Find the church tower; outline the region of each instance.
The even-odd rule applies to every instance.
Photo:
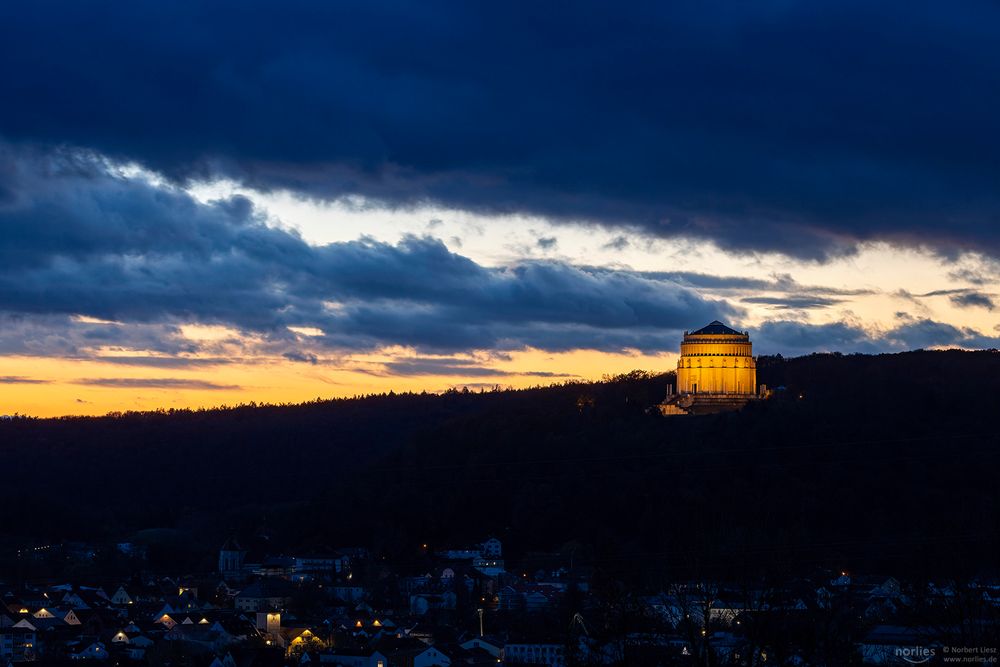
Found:
[[[219,553],[218,570],[224,579],[237,579],[242,576],[243,564],[245,553],[234,538],[229,538],[220,549]]]

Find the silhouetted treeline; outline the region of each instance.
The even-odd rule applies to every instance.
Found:
[[[815,355],[791,359],[760,357],[759,381],[777,389],[773,398],[739,412],[712,416],[663,418],[648,409],[662,398],[673,376],[635,373],[601,382],[518,391],[379,396],[288,406],[66,420],[17,420],[0,423],[0,458],[8,500],[2,509],[6,547],[68,537],[124,538],[144,529],[165,528],[182,535],[207,564],[216,545],[231,531],[246,536],[266,531],[275,549],[291,550],[354,544],[370,546],[402,565],[418,561],[418,545],[451,546],[498,534],[511,556],[539,550],[579,550],[581,559],[639,580],[703,574],[797,573],[817,566],[949,575],[996,570],[1000,508],[997,425],[1000,414],[1000,352],[918,352],[890,355]]]

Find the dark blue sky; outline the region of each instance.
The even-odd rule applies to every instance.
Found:
[[[401,347],[423,357],[390,359],[376,373],[502,376],[485,361],[519,351],[672,352],[680,332],[717,318],[753,326],[762,352],[873,351],[949,345],[996,346],[1000,248],[1000,4],[993,2],[654,2],[649,3],[93,2],[35,0],[0,4],[0,263],[0,354],[186,369],[224,363],[227,352],[185,335],[185,325],[220,326],[239,333],[243,353],[315,366],[343,363],[344,355]],[[268,198],[288,195],[312,202],[329,230],[345,223],[322,206],[350,200],[371,213],[371,226],[323,243],[295,231],[301,221],[277,218]],[[394,217],[417,210],[476,217],[478,228],[462,239],[452,221],[435,219],[402,235],[386,232]],[[901,272],[853,261],[878,241]],[[226,182],[243,190],[212,202],[195,195],[198,187]],[[118,377],[79,379],[80,386],[145,386]],[[942,278],[912,286],[900,275],[919,275],[918,263]],[[493,239],[494,254],[471,249],[474,234]],[[555,377],[573,369],[528,369],[526,376]],[[14,384],[32,384],[33,377],[0,374]],[[180,378],[156,378],[164,388],[180,386]]]
[[[462,209],[521,211],[642,226],[658,234],[705,236],[732,249],[777,250],[809,258],[849,251],[852,240],[877,238],[929,243],[947,251],[968,247],[998,251],[1000,136],[995,123],[1000,109],[1000,5],[990,2],[934,3],[912,2],[607,3],[163,2],[39,2],[6,2],[0,12],[0,58],[5,62],[0,127],[7,142],[86,147],[117,158],[134,160],[178,179],[225,174],[267,187],[290,187],[325,198],[350,193],[405,203],[429,199]]]

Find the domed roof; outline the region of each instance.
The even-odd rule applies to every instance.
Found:
[[[688,335],[744,335],[744,334],[731,328],[719,321],[716,320],[698,330],[692,332]]]
[[[220,550],[223,551],[241,551],[242,549],[237,541],[234,536],[230,536],[223,545]]]

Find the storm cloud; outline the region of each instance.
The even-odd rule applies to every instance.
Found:
[[[762,323],[754,339],[755,351],[765,354],[805,354],[816,352],[873,353],[941,347],[951,348],[975,349],[1000,347],[1000,337],[985,336],[971,328],[959,327],[925,318],[918,319],[903,315],[892,329],[882,331],[868,329],[856,323],[838,322],[823,324],[813,324],[788,320],[773,320]]]
[[[696,322],[738,318],[742,311],[724,302],[707,299],[688,287],[627,272],[593,271],[554,261],[524,263],[491,269],[453,252],[435,238],[409,236],[393,245],[368,238],[313,247],[294,233],[267,225],[248,200],[237,197],[204,205],[177,188],[114,175],[99,161],[72,151],[58,156],[19,153],[11,149],[0,156],[2,183],[10,194],[0,207],[0,258],[6,265],[0,276],[0,312],[17,325],[46,331],[41,341],[22,336],[0,337],[5,352],[78,354],[84,348],[106,345],[181,354],[194,350],[177,329],[183,323],[221,325],[260,336],[287,358],[313,360],[303,344],[350,351],[402,344],[433,351],[536,347],[543,349],[665,349],[675,345],[678,331]],[[299,336],[288,327],[316,329],[319,335]]]
[[[0,55],[8,104],[0,105],[0,134],[20,146],[72,146],[144,165],[178,182],[227,177],[264,189],[280,188],[328,199],[351,195],[392,206],[430,202],[467,211],[533,213],[559,220],[600,222],[665,236],[707,239],[734,251],[776,251],[817,260],[852,251],[857,242],[878,239],[952,252],[972,247],[1000,255],[1000,164],[994,158],[1000,151],[1000,56],[994,36],[1000,10],[996,3],[813,2],[809,3],[650,3],[625,9],[614,4],[337,2],[87,3],[53,0],[0,6]],[[246,213],[221,206],[192,214],[198,219],[239,220]],[[137,232],[172,245],[179,218],[163,233],[152,225]],[[85,238],[95,245],[120,243],[98,225]],[[233,234],[261,239],[269,235],[257,227],[232,224]],[[193,254],[210,252],[216,237],[187,249]],[[7,183],[0,185],[0,202],[18,197]],[[301,253],[294,239],[281,239],[285,252]]]

